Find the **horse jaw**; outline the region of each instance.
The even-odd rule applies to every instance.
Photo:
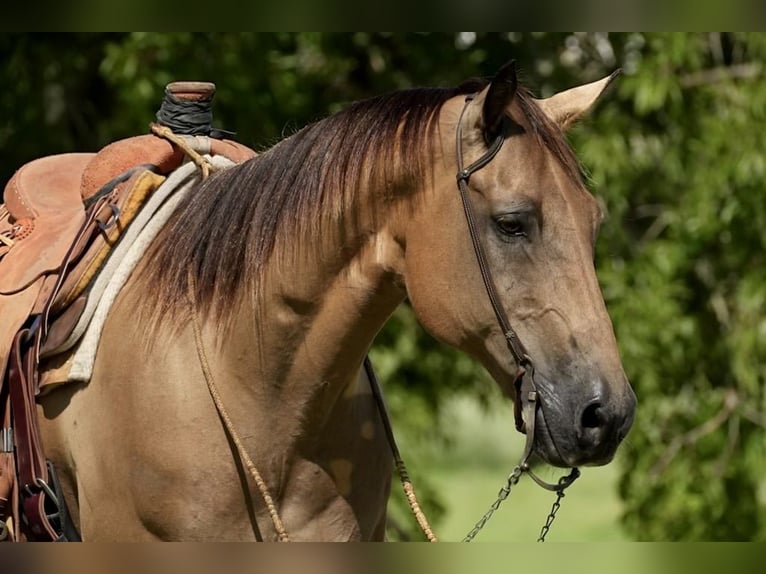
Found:
[[[568,129],[573,123],[583,116],[590,110],[606,89],[622,71],[618,69],[610,75],[597,81],[586,84],[563,91],[545,99],[539,99],[535,101],[548,117],[564,131]]]

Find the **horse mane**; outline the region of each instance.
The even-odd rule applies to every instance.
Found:
[[[445,102],[458,95],[478,92],[489,83],[484,79],[471,79],[455,88],[417,88],[398,91],[354,103],[337,113],[307,126],[252,159],[211,176],[193,193],[183,200],[151,247],[139,277],[154,296],[148,307],[152,324],[167,317],[181,317],[177,311],[187,305],[188,274],[191,269],[196,274],[197,300],[203,314],[212,313],[225,324],[230,321],[247,286],[256,293],[260,277],[282,233],[299,233],[309,231],[321,237],[323,226],[345,212],[361,188],[373,178],[384,177],[395,171],[399,182],[414,182],[424,178],[428,151],[432,151],[437,114]],[[580,167],[561,130],[547,118],[526,89],[520,88],[515,99],[521,114],[523,127],[554,155],[570,177],[580,180]],[[371,201],[366,207],[373,217],[377,206]]]

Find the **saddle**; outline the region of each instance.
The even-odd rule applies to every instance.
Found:
[[[184,103],[209,106],[215,88],[213,84],[180,82],[168,85],[158,120],[167,119],[174,129],[153,123],[152,133],[116,141],[95,153],[69,153],[40,158],[21,167],[8,182],[0,209],[0,540],[65,540],[65,506],[56,486],[55,471],[45,459],[37,423],[36,399],[41,393],[37,369],[41,352],[54,348],[70,335],[88,301],[88,288],[145,202],[172,172],[188,161],[205,162],[203,157],[220,155],[237,164],[255,156],[254,151],[230,139],[219,139],[209,125],[212,115],[205,116],[206,126],[173,123],[173,113],[184,118]]]

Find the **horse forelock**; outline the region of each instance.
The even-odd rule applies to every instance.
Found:
[[[225,325],[240,306],[244,293],[258,293],[264,270],[275,251],[312,244],[342,218],[344,226],[353,226],[363,218],[357,210],[366,210],[368,218],[376,218],[382,197],[372,194],[357,202],[361,190],[375,181],[417,182],[426,176],[427,161],[437,144],[433,135],[441,105],[455,96],[480,91],[488,82],[476,78],[453,88],[418,88],[399,91],[355,103],[340,112],[308,126],[286,138],[253,159],[213,175],[181,203],[152,248],[138,278],[153,297],[141,297],[143,317],[149,325],[168,318],[179,324],[186,314],[177,312],[186,307],[189,270],[197,276],[197,298],[203,314],[212,314]],[[560,130],[548,119],[525,89],[519,90],[518,108],[532,135],[556,157],[571,177],[580,179],[579,164]]]

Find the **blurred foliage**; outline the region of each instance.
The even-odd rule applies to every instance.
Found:
[[[625,505],[624,524],[634,538],[650,540],[765,540],[766,400],[766,194],[764,188],[766,128],[765,36],[761,34],[605,33],[273,33],[107,33],[97,34],[0,35],[0,111],[0,182],[4,182],[23,161],[54,152],[94,150],[112,140],[146,132],[167,81],[203,78],[217,83],[216,126],[237,130],[239,141],[260,149],[353,100],[414,85],[453,85],[473,75],[490,75],[509,58],[516,58],[524,80],[542,97],[622,68],[625,74],[591,117],[571,132],[571,140],[607,213],[597,251],[599,275],[628,373],[640,399],[636,423],[622,450],[621,494]],[[454,393],[468,391],[487,401],[494,396],[486,375],[472,361],[438,344],[421,330],[406,306],[401,307],[379,336],[372,356],[382,376],[404,452],[416,469],[418,453],[448,440],[439,427],[439,409]],[[440,496],[423,469],[412,471],[429,508],[439,509]],[[394,496],[395,538],[411,534],[400,496]]]

